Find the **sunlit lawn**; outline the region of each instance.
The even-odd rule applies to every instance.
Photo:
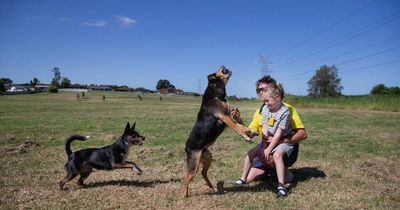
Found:
[[[232,181],[238,178],[241,172],[243,158],[247,150],[255,145],[246,143],[228,127],[211,148],[214,160],[208,175],[212,182],[224,181],[226,193],[221,195],[209,192],[201,175],[196,176],[190,187],[190,198],[184,199],[181,195],[181,180],[185,172],[185,160],[184,145],[195,120],[202,97],[178,96],[164,96],[162,101],[158,95],[141,95],[142,101],[134,93],[90,92],[78,100],[75,93],[21,95],[0,97],[0,209],[32,208],[37,209],[176,209],[279,209],[398,209],[400,205],[400,171],[399,167],[400,113],[379,111],[325,108],[311,108],[297,107],[309,134],[309,138],[301,143],[299,159],[291,169],[297,180],[290,189],[288,199],[280,200],[275,198],[275,177],[241,187],[232,186]],[[57,183],[65,174],[62,167],[67,159],[64,148],[64,139],[72,134],[90,135],[91,139],[86,142],[73,142],[73,150],[89,147],[99,147],[113,143],[121,134],[127,121],[137,123],[136,128],[147,139],[142,147],[133,147],[128,159],[135,161],[145,172],[139,177],[129,170],[110,171],[96,171],[87,180],[88,187],[81,189],[76,184],[76,180],[67,183],[68,191],[60,193]],[[253,113],[259,106],[259,101],[230,101],[231,105],[239,107],[245,122],[249,123]],[[17,146],[28,140],[38,142],[40,146],[27,148],[26,152],[21,152]],[[104,93],[106,100],[102,99]]]

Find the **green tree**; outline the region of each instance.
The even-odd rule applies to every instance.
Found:
[[[0,78],[0,93],[2,93],[6,91],[5,84],[12,84],[13,82],[11,79],[7,78]]]
[[[392,94],[400,94],[400,87],[390,87],[389,89],[389,93]]]
[[[374,86],[371,91],[370,94],[374,95],[381,94],[388,94],[389,92],[388,88],[383,84],[379,84],[375,86]]]
[[[57,87],[61,86],[60,85],[61,76],[60,69],[58,67],[54,67],[52,70],[52,71],[54,75],[53,79],[52,80],[51,85],[53,85]]]
[[[374,95],[389,94],[400,94],[400,87],[387,87],[383,84],[377,84],[379,85],[375,85],[371,90],[370,94]]]
[[[1,94],[6,91],[5,88],[4,82],[1,80],[0,81],[0,94]]]
[[[315,74],[308,82],[308,92],[310,96],[317,97],[339,96],[340,95],[343,88],[343,86],[341,86],[341,80],[338,76],[337,69],[335,65],[331,66],[324,65],[319,68],[321,69],[315,71],[317,72]]]
[[[30,86],[34,87],[40,83],[40,82],[36,77],[34,78],[32,79],[34,80],[30,80]]]
[[[61,84],[61,88],[67,88],[71,85],[71,81],[67,78],[66,77],[62,78]]]
[[[156,87],[157,90],[159,90],[163,88],[175,88],[175,86],[171,84],[169,80],[164,79],[160,79],[157,84]]]
[[[4,83],[2,84],[12,84],[13,82],[11,79],[7,78],[0,78],[0,81]]]

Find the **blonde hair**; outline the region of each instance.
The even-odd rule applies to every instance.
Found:
[[[268,85],[268,86],[266,94],[270,96],[273,96],[274,98],[278,97],[282,100],[284,97],[284,91],[283,87],[281,83],[274,82],[269,84]]]

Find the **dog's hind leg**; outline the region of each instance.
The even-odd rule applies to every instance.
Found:
[[[183,189],[184,193],[184,197],[188,197],[189,184],[192,180],[196,174],[199,168],[200,162],[201,151],[189,151],[191,152],[187,154],[187,173],[184,179],[184,183]]]
[[[212,155],[210,151],[206,148],[207,149],[204,149],[201,155],[201,161],[203,165],[203,168],[201,173],[207,184],[213,192],[214,190],[214,189],[209,179],[208,178],[207,174],[212,162]]]
[[[80,170],[80,177],[77,183],[78,185],[83,187],[85,186],[84,181],[91,173],[92,171],[92,167],[84,167],[84,168]]]
[[[75,174],[76,173],[72,174],[69,174],[59,182],[59,186],[60,190],[64,190],[64,187],[65,183],[71,180],[77,176],[79,174]]]

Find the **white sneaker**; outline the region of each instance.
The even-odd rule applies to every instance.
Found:
[[[244,185],[247,183],[245,181],[240,178],[239,180],[238,178],[238,180],[234,182],[234,184],[240,186],[240,185]]]

